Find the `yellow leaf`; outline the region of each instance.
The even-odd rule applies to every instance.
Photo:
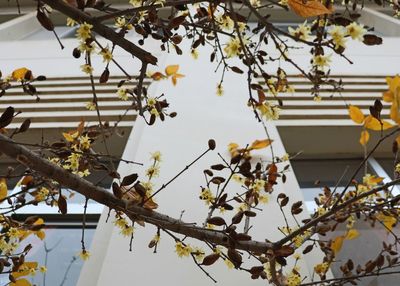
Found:
[[[350,117],[354,122],[358,124],[362,124],[364,120],[364,115],[361,110],[357,107],[352,105],[350,105],[348,110],[349,112]]]
[[[392,231],[394,225],[397,221],[395,217],[384,215],[386,214],[380,213],[377,215],[377,219],[383,223],[387,231],[388,232]]]
[[[343,244],[344,238],[344,236],[339,236],[335,238],[332,242],[330,247],[334,253],[336,255],[341,249]]]
[[[26,78],[27,77],[29,78],[27,79],[32,79],[32,72],[28,69],[24,67],[25,68],[20,68],[13,71],[11,77],[15,80],[21,80]]]
[[[12,273],[15,279],[16,278],[29,275],[30,273],[29,269],[37,269],[38,265],[38,263],[36,262],[25,262],[18,268],[22,271],[17,271]],[[22,283],[21,285],[23,285]]]
[[[361,133],[360,140],[359,139],[360,144],[364,146],[368,143],[370,136],[369,132],[365,130],[364,129]]]
[[[305,18],[327,14],[330,14],[334,11],[327,8],[320,2],[316,0],[289,0],[288,3],[289,7],[298,15]]]
[[[172,82],[174,86],[175,86],[177,82],[177,78],[181,78],[185,76],[181,74],[174,74],[171,79],[172,79]]]
[[[364,126],[367,128],[372,130],[379,131],[381,130],[381,128],[384,130],[394,127],[395,126],[386,121],[382,120],[382,127],[380,121],[370,115],[368,115],[365,119]]]
[[[176,74],[179,68],[179,65],[170,65],[166,67],[165,70],[166,75],[169,76]]]
[[[20,279],[15,282],[17,283],[11,283],[8,285],[13,286],[31,286],[32,284],[26,279]]]
[[[79,132],[77,131],[73,133],[69,132],[63,132],[62,134],[65,139],[69,142],[73,142],[79,135]]]
[[[8,193],[7,182],[5,178],[1,178],[0,181],[0,201],[1,201],[7,197]]]
[[[84,121],[82,118],[77,128],[78,133],[81,134],[82,134],[82,133],[84,129]]]
[[[229,145],[228,143],[228,148],[229,152],[231,152],[238,149],[239,145],[236,143],[230,143]]]
[[[268,147],[273,141],[274,140],[266,139],[264,140],[255,140],[250,147],[250,149],[262,149]]]
[[[347,233],[345,239],[350,240],[357,238],[360,234],[356,229],[350,229]]]
[[[399,108],[398,104],[396,100],[393,100],[390,110],[390,117],[393,121],[398,122],[399,122],[400,119]]]
[[[389,90],[385,92],[384,92],[382,97],[385,102],[392,102],[394,97],[394,94]]]
[[[152,74],[151,77],[152,79],[157,81],[162,79],[166,77],[165,75],[159,72],[156,72]]]
[[[33,224],[35,225],[39,225],[44,224],[44,220],[42,218],[38,218]]]
[[[35,234],[40,240],[44,240],[45,236],[46,236],[44,231],[42,230],[38,230],[40,231],[36,231]]]
[[[20,183],[20,185],[25,185],[25,186],[29,184],[33,179],[33,177],[31,176],[24,176]]]
[[[386,81],[389,87],[389,91],[393,93],[391,94],[395,94],[397,90],[400,86],[400,76],[398,75],[394,76],[396,77],[390,78],[392,77],[388,77],[387,76]]]

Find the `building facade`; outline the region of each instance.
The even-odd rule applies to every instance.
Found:
[[[400,43],[400,23],[383,12],[365,8],[361,19],[364,24],[374,26],[384,40],[381,46],[366,47],[356,43],[349,43],[347,54],[355,63],[351,65],[342,58],[334,57],[331,69],[334,76],[343,79],[345,89],[339,94],[334,94],[328,89],[322,91],[322,102],[315,102],[310,95],[311,87],[294,69],[284,62],[280,63],[288,71],[296,92],[285,96],[280,119],[267,125],[276,156],[292,155],[291,169],[284,184],[280,184],[270,198],[273,202],[282,191],[293,201],[304,201],[310,211],[314,210],[313,198],[323,185],[335,186],[345,170],[354,168],[365,154],[358,142],[360,129],[348,117],[346,104],[358,105],[367,113],[370,105],[386,90],[385,77],[396,75],[400,71],[398,47]],[[159,57],[158,66],[150,68],[156,71],[172,64],[178,64],[184,76],[175,87],[169,81],[149,82],[149,94],[158,96],[164,93],[170,103],[171,110],[177,112],[178,117],[148,127],[132,110],[120,122],[120,136],[115,135],[108,140],[114,156],[150,165],[149,154],[159,150],[163,156],[160,177],[154,182],[159,185],[173,177],[206,148],[209,137],[216,140],[218,152],[224,157],[230,156],[227,147],[231,141],[243,145],[266,136],[263,126],[257,123],[251,110],[247,105],[247,82],[244,76],[230,73],[225,80],[223,97],[216,97],[216,87],[221,75],[212,72],[216,67],[208,61],[211,50],[201,49],[198,61],[189,58],[189,45],[184,56],[161,53],[157,44],[149,42],[146,47]],[[215,284],[187,259],[178,258],[174,251],[174,241],[162,235],[157,255],[146,247],[156,231],[153,227],[136,227],[133,250],[129,252],[129,239],[122,236],[111,220],[107,222],[108,209],[89,202],[88,212],[91,216],[87,239],[90,244],[91,257],[84,265],[73,258],[79,251],[80,227],[83,199],[76,196],[70,205],[68,218],[62,218],[52,209],[27,209],[19,215],[41,212],[56,229],[48,229],[50,241],[38,255],[39,259],[49,259],[48,285],[132,285],[139,284],[210,285]],[[23,112],[11,127],[18,127],[25,117],[32,118],[31,131],[19,140],[30,142],[42,137],[49,141],[59,138],[61,132],[76,127],[83,116],[87,124],[96,122],[96,111],[86,111],[85,104],[91,97],[90,84],[80,70],[81,60],[72,59],[71,52],[77,45],[74,29],[63,26],[65,19],[56,15],[57,30],[65,47],[62,51],[54,38],[37,24],[35,14],[30,6],[23,6],[23,16],[11,12],[15,7],[2,7],[0,30],[1,71],[6,74],[19,67],[27,66],[36,74],[46,75],[49,79],[37,85],[41,99],[37,103],[35,98],[15,92],[0,98],[0,109],[12,105]],[[220,161],[216,151],[199,161],[157,197],[160,212],[191,222],[203,221],[208,209],[198,201],[200,186],[204,183],[203,170]],[[126,110],[128,104],[116,98],[116,85],[123,75],[115,66],[110,66],[112,76],[106,85],[97,85],[104,120],[111,125],[120,120],[118,116]],[[279,238],[281,234],[276,229],[284,224],[279,208],[271,203],[253,222],[252,237],[258,240]],[[230,270],[222,262],[210,269],[210,274],[222,285],[266,285],[264,280],[251,280],[247,272]],[[391,142],[382,146],[368,162],[370,172],[385,177],[393,177],[390,160]],[[322,253],[301,260],[299,265],[303,276],[312,277],[313,265],[322,261]],[[137,74],[140,66],[122,51],[116,50],[115,57],[130,73]],[[119,173],[123,176],[136,172],[144,176],[144,168],[116,161]],[[306,47],[293,52],[292,56],[301,65],[307,67],[311,58]],[[357,242],[366,249],[373,251],[375,243],[380,243],[380,234],[369,235],[365,228],[367,240]],[[282,18],[278,10],[275,16],[282,26],[299,22],[295,17]],[[367,281],[365,285],[396,285],[394,278],[386,280]],[[101,60],[96,58],[94,62],[95,75],[99,75],[103,67]],[[51,253],[49,249],[58,244],[72,251],[58,252],[59,247]],[[90,179],[97,182],[104,174],[93,174]],[[257,155],[265,161],[269,155],[260,151]],[[2,158],[1,167],[14,163]],[[270,65],[265,70],[274,71],[279,65]],[[103,185],[109,188],[111,181],[104,181]],[[52,270],[50,264],[62,263]],[[57,277],[50,277],[52,271],[57,272]],[[321,181],[320,187],[313,184],[317,180]],[[41,285],[41,277],[33,281]],[[345,250],[350,253],[355,250],[351,247]],[[346,172],[342,181],[350,177]],[[74,270],[67,272],[69,265]],[[388,109],[382,113],[387,117]],[[239,191],[232,186],[232,192]],[[371,140],[378,138],[376,133]]]

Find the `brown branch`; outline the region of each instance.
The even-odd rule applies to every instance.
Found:
[[[225,246],[229,246],[229,236],[221,231],[211,230],[196,226],[168,216],[142,207],[138,205],[127,205],[127,201],[118,198],[103,188],[96,186],[82,178],[74,174],[70,173],[64,169],[39,156],[32,151],[23,146],[15,144],[12,140],[0,133],[1,147],[1,152],[45,176],[50,178],[90,199],[95,201],[108,207],[126,213],[130,218],[139,219],[161,228],[203,241],[208,241],[215,244]],[[238,241],[234,243],[237,249],[259,253],[266,253],[268,249],[271,249],[273,245],[267,242],[253,241]]]
[[[128,40],[122,37],[112,29],[101,23],[95,18],[74,7],[69,5],[63,1],[59,0],[42,0],[42,2],[46,4],[55,10],[59,11],[63,14],[81,23],[85,22],[89,24],[93,25],[93,31],[117,45],[126,51],[139,59],[143,62],[148,63],[155,65],[157,62],[157,58],[150,53],[137,46]]]
[[[128,9],[120,10],[115,11],[111,13],[97,17],[96,19],[100,22],[114,18],[127,15],[133,15],[138,12],[142,11],[146,11],[154,9],[159,9],[159,8],[175,6],[182,5],[199,3],[204,2],[209,2],[211,1],[201,0],[179,0],[177,1],[173,1],[167,2],[163,4],[154,4],[137,7]]]
[[[338,205],[330,210],[324,214],[316,218],[311,220],[298,229],[292,232],[284,238],[273,244],[277,247],[281,246],[286,243],[290,241],[295,237],[301,234],[305,231],[312,227],[317,225],[320,222],[328,218],[332,215],[336,213],[350,205],[364,198],[381,191],[386,190],[391,186],[395,185],[400,183],[400,178],[397,179],[378,187],[370,190],[352,198]]]

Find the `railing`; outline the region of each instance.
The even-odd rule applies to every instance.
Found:
[[[23,112],[14,119],[13,125],[18,126],[27,118],[32,120],[31,128],[62,127],[74,127],[83,118],[86,123],[98,124],[98,119],[96,111],[91,111],[86,108],[86,104],[93,100],[93,95],[90,80],[86,77],[54,77],[42,82],[35,82],[34,84],[38,91],[40,100],[38,102],[35,96],[31,96],[24,93],[20,87],[9,89],[6,94],[0,98],[0,111],[11,105],[18,111]],[[98,78],[95,78],[95,85],[102,122],[109,122],[111,125],[118,121],[120,126],[127,126],[131,127],[136,118],[136,112],[131,109],[132,100],[123,101],[118,98],[117,93],[117,84],[123,77],[110,77],[109,82],[105,84],[98,84]],[[137,83],[133,81],[130,86],[134,87]],[[149,85],[148,80],[144,84]]]
[[[279,93],[278,98],[282,100],[283,104],[280,119],[276,123],[281,126],[290,125],[321,125],[322,122],[328,125],[347,125],[351,124],[348,113],[348,105],[355,105],[362,109],[365,115],[369,115],[369,106],[373,105],[375,99],[382,99],[382,93],[388,90],[386,82],[386,76],[380,75],[333,75],[331,77],[337,80],[342,79],[343,87],[341,91],[334,92],[331,86],[326,85],[322,85],[320,91],[321,101],[316,102],[312,95],[312,84],[302,76],[292,75],[288,76],[289,83],[296,89],[293,93]],[[382,112],[383,118],[389,118],[389,111],[388,104],[382,101],[384,108]],[[272,96],[268,96],[268,100],[278,102]]]

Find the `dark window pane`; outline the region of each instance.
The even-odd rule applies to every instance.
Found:
[[[390,178],[394,179],[394,169],[395,163],[393,158],[382,158],[380,159],[376,159],[378,162],[382,167],[388,175]]]
[[[320,182],[320,186],[327,186],[331,187],[335,186],[347,168],[347,170],[339,185],[341,186],[346,185],[357,168],[362,161],[361,157],[360,159],[314,159],[292,160],[291,163],[293,170],[301,188],[311,188],[316,187],[315,183],[318,179]],[[356,177],[356,180],[361,181],[364,174],[364,168],[363,168]],[[372,171],[368,166],[368,173],[374,174]]]

